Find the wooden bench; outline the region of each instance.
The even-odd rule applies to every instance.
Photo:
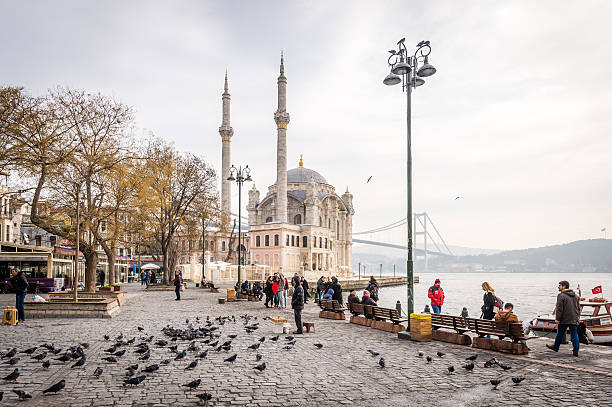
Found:
[[[347,306],[351,314],[350,321],[352,323],[368,327],[371,326],[373,319],[371,318],[366,318],[365,313],[366,315],[365,306],[360,303],[347,303]]]
[[[344,312],[345,310],[340,303],[336,300],[321,300],[319,304],[321,308],[319,315],[320,318],[344,320],[345,318]]]
[[[509,335],[509,322],[500,322],[493,320],[480,319],[472,318],[465,318],[468,324],[469,330],[475,333],[480,337],[483,337],[487,335],[491,335],[496,336],[500,339],[502,339]]]
[[[371,327],[376,329],[383,330],[389,332],[396,333],[401,332],[405,330],[404,326],[399,323],[404,322],[408,319],[402,319],[397,310],[397,309],[372,306],[372,312],[374,319],[371,324]]]
[[[432,339],[455,344],[466,345],[472,345],[472,337],[466,334],[469,330],[469,328],[465,318],[458,316],[439,314],[431,314],[432,334]],[[451,329],[455,332],[450,332],[443,329]]]
[[[473,339],[472,346],[476,348],[491,350],[507,353],[524,355],[528,353],[529,349],[524,342],[525,338],[522,329],[522,325],[519,323],[500,322],[492,320],[485,320],[481,319],[467,318],[468,325],[470,330],[476,333],[479,337]],[[498,336],[498,339],[490,338],[485,338],[486,335]],[[504,338],[508,338],[512,341],[505,341]]]
[[[363,315],[364,313],[364,308],[363,304],[357,303],[347,303],[347,306],[350,313],[354,315]]]

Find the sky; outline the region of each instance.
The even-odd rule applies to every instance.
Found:
[[[137,132],[152,133],[174,143],[177,149],[202,155],[218,171],[221,163],[221,100],[224,72],[228,70],[231,98],[232,164],[250,166],[256,186],[263,194],[275,180],[276,128],[274,118],[280,50],[284,50],[288,92],[288,168],[295,168],[302,153],[305,166],[321,173],[340,195],[348,187],[354,197],[353,232],[368,230],[404,218],[406,211],[406,96],[399,87],[384,86],[382,80],[388,72],[387,53],[403,37],[410,51],[422,40],[431,40],[430,62],[438,72],[412,93],[413,204],[415,212],[427,212],[448,244],[495,249],[516,249],[603,237],[602,227],[612,232],[612,77],[609,72],[612,61],[612,2],[606,1],[235,1],[0,1],[0,85],[21,85],[34,95],[59,85],[107,94],[135,108]],[[392,232],[361,236],[400,244],[406,233],[400,227]],[[237,192],[233,186],[233,209],[237,211]]]

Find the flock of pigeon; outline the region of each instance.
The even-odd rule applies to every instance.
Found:
[[[138,355],[138,363],[133,363],[126,367],[122,386],[137,386],[160,369],[162,365],[181,363],[182,359],[191,361],[183,367],[187,372],[196,369],[200,361],[207,358],[209,352],[223,352],[230,353],[234,348],[233,340],[239,335],[230,333],[222,339],[224,325],[229,323],[237,324],[236,316],[220,317],[212,319],[208,316],[204,321],[197,317],[191,322],[187,318],[184,329],[168,325],[161,330],[162,335],[155,340],[155,336],[144,333],[144,327],[137,327],[139,339],[134,336],[129,340],[121,333],[111,340],[110,335],[104,335],[103,339],[110,346],[103,351],[108,355],[99,358],[107,364],[119,364],[126,352],[132,352]],[[0,358],[7,364],[11,366],[17,365],[22,358],[17,355],[28,355],[30,361],[42,363],[43,369],[48,369],[53,365],[60,364],[65,367],[71,361],[70,368],[84,368],[87,361],[86,351],[89,347],[89,343],[80,343],[65,350],[46,343],[19,352],[14,348],[0,354]],[[263,336],[247,347],[247,351],[255,351],[255,364],[253,368],[261,374],[266,370],[266,363],[258,350],[267,338]],[[259,322],[254,322],[257,318],[247,314],[241,316],[246,333],[251,334],[259,328]],[[279,342],[280,336],[269,337],[270,341],[283,344],[283,349],[291,351],[296,343],[296,338],[292,336],[285,336],[283,341]],[[13,372],[2,378],[5,383],[16,383],[20,375],[20,369],[16,367]],[[45,390],[43,394],[51,393],[56,394],[65,387],[65,380],[62,380]],[[163,351],[169,353],[158,363],[147,364],[153,352],[159,353]],[[210,392],[194,394],[205,406],[214,397]],[[32,398],[32,394],[20,389],[13,389],[19,400],[23,401]],[[187,390],[197,390],[202,380],[198,378],[182,385]],[[98,378],[103,374],[104,366],[96,366],[92,373],[93,377]],[[223,359],[225,363],[232,363],[238,359],[238,353],[234,353]],[[317,343],[314,347],[321,349],[324,345]],[[4,396],[4,392],[0,391],[0,402]]]

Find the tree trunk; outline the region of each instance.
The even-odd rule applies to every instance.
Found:
[[[96,278],[96,269],[98,260],[98,256],[96,251],[92,247],[88,247],[81,250],[85,258],[85,292],[95,292]]]
[[[163,278],[164,284],[169,285],[170,283],[168,269],[168,249],[167,247],[161,250],[163,250],[163,267],[162,265]]]
[[[108,285],[111,285],[115,283],[115,275],[114,271],[115,267],[115,255],[114,257],[115,249],[113,244],[110,248],[107,244],[102,244],[102,247],[106,255],[108,268],[106,275],[106,280]]]

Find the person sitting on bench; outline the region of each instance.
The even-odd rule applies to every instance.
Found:
[[[348,298],[348,303],[355,303],[360,304],[361,302],[361,301],[357,295],[355,290],[352,290]]]
[[[248,295],[249,284],[247,279],[241,285],[241,293],[244,295]]]
[[[261,284],[259,281],[255,281],[253,284],[253,286],[252,290],[253,296],[257,297],[260,301],[262,299],[263,295]]]
[[[501,322],[516,323],[520,323],[519,319],[518,318],[513,312],[513,304],[507,302],[504,306],[504,310],[502,311],[503,310],[498,311],[496,315],[494,317],[495,321]]]
[[[370,297],[370,293],[368,290],[364,290],[363,296],[361,302],[364,306],[365,305],[377,306],[377,303],[371,298]]]
[[[332,288],[329,288],[326,293],[323,297],[323,300],[331,300],[333,299],[334,291]]]

